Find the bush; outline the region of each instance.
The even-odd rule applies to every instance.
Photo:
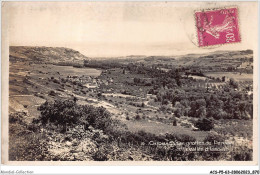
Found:
[[[59,84],[61,83],[56,79],[54,79],[53,82]]]
[[[50,96],[56,96],[56,94],[52,89],[49,93]]]
[[[211,134],[207,135],[207,136],[204,140],[204,142],[210,142],[213,146],[215,143],[214,144],[215,140],[217,142],[224,142],[225,140],[225,138],[223,136],[215,134]]]
[[[100,150],[96,152],[95,153],[92,157],[95,161],[107,161],[108,159],[106,155],[107,154],[105,154],[101,151]]]
[[[26,116],[26,114],[21,112],[17,112],[19,113],[10,114],[9,117],[9,153],[8,151],[9,157],[9,161],[37,161],[48,160],[48,150],[44,141],[46,138],[44,133],[39,133],[39,128],[34,127],[34,125],[30,125],[28,126],[23,120]]]
[[[14,113],[11,113],[9,116],[9,123],[22,123],[22,120],[25,118],[23,117],[27,114],[24,112],[18,112]]]
[[[233,159],[236,161],[252,161],[253,154],[253,150],[249,148],[244,146],[239,146],[241,147],[236,148],[235,152],[233,154]]]
[[[135,117],[136,120],[140,120],[141,119],[140,115],[137,114]]]
[[[177,126],[177,120],[175,118],[173,121],[173,126]]]
[[[178,108],[174,111],[174,115],[179,118],[182,116],[183,116],[183,110],[179,108]]]
[[[229,82],[229,85],[234,88],[238,88],[238,84],[232,77]]]
[[[214,123],[212,119],[204,118],[200,118],[195,124],[195,126],[201,130],[205,131],[209,131],[214,128]]]

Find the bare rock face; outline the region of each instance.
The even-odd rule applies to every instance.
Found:
[[[72,49],[61,47],[38,47],[20,46],[10,46],[9,50],[10,60],[10,61],[14,60],[25,61],[29,61],[27,60],[34,61],[52,62],[56,63],[61,62],[69,62],[80,61],[88,59],[88,58],[79,52]]]

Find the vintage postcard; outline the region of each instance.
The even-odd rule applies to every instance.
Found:
[[[258,75],[258,2],[20,2],[2,2],[2,134],[2,163],[10,165],[184,165],[258,165],[258,96],[257,91]]]

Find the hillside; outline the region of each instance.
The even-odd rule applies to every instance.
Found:
[[[29,61],[27,60],[33,61],[55,62],[53,63],[61,62],[74,62],[81,61],[88,58],[79,52],[72,49],[61,47],[40,47],[20,46],[11,46],[10,45],[9,50],[10,61],[14,60],[19,61]]]
[[[9,81],[9,161],[153,161],[184,161],[207,160],[212,161],[225,160],[232,161],[236,160],[245,161],[251,161],[252,157],[253,113],[253,94],[252,53],[242,51],[186,55],[181,58],[160,56],[133,56],[123,59],[91,60],[83,61],[80,52],[65,48],[25,47],[12,47],[10,52]],[[192,144],[188,145],[185,143],[198,143],[215,142],[215,140],[220,143],[233,143],[224,151],[217,151],[223,149],[223,144],[199,145],[204,150],[213,148],[214,154],[208,151],[202,154],[198,151],[186,150],[187,146],[197,146]],[[179,148],[160,144],[156,143],[168,143],[169,140],[179,144]],[[82,61],[82,66],[74,64]]]
[[[191,67],[203,69],[204,68],[208,70],[217,69],[227,70],[228,69],[245,68],[249,70],[250,71],[252,71],[253,59],[253,54],[252,50],[244,50],[240,51],[221,51],[213,52],[205,54],[191,54],[180,56],[172,57],[174,56],[164,57],[158,57],[153,56],[147,57],[141,60],[138,62],[142,62],[147,65],[154,65],[152,64],[179,66],[187,67]]]

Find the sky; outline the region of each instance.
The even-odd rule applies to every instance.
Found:
[[[77,50],[87,56],[92,57],[124,56],[128,55],[179,55],[193,53],[202,53],[220,50],[231,50],[252,49],[255,47],[257,30],[257,7],[256,2],[198,2],[98,2],[4,2],[3,7],[7,9],[9,28],[9,44],[17,46],[36,46],[67,47]],[[242,39],[241,43],[218,46],[211,48],[200,48],[197,46],[195,22],[194,17],[194,11],[203,9],[221,7],[227,7],[237,5],[239,12],[240,33]]]

